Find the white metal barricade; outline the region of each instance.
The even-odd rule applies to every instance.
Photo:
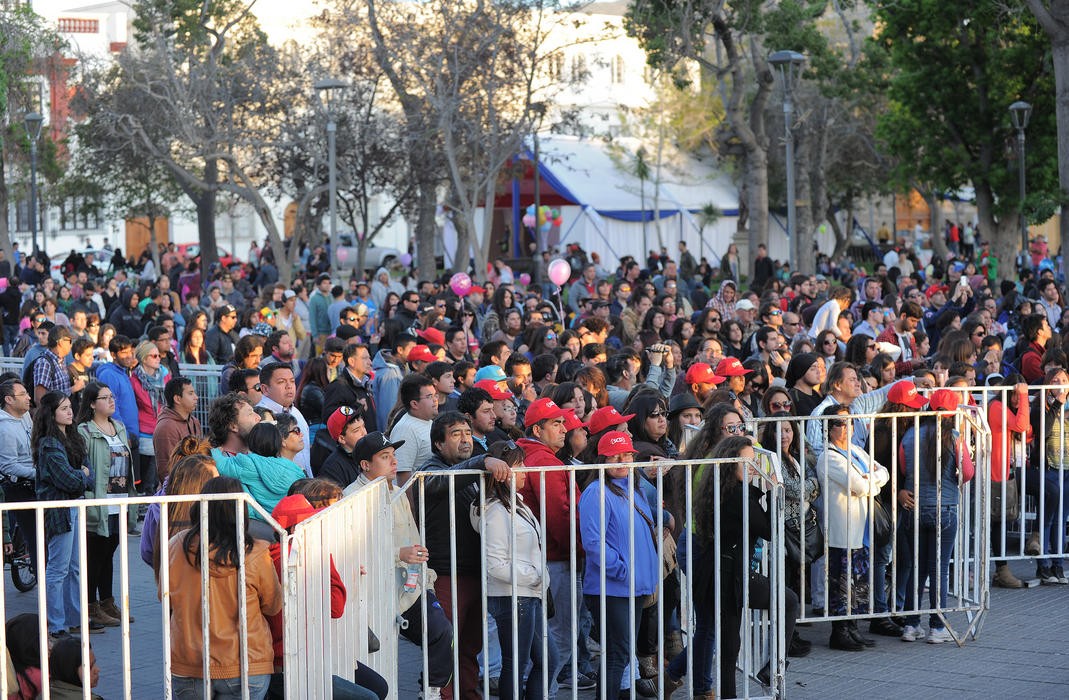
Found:
[[[383,478],[355,491],[295,527],[291,540],[292,546],[284,568],[286,586],[294,600],[299,601],[295,614],[286,616],[286,688],[288,698],[328,699],[332,696],[331,683],[332,674],[351,680],[357,663],[370,667],[387,680],[392,698],[397,698],[397,553],[393,546],[390,487]],[[345,586],[348,599],[342,617],[332,619],[330,573],[332,560]],[[379,639],[380,650],[369,653],[369,638],[372,633]]]
[[[38,533],[44,533],[45,510],[67,508],[77,511],[77,524],[72,534],[77,538],[80,612],[80,628],[84,633],[89,629],[87,555],[86,508],[99,507],[119,507],[118,569],[117,574],[120,590],[116,601],[120,610],[121,654],[123,673],[122,697],[127,699],[144,697],[144,691],[133,688],[130,618],[130,542],[139,542],[128,537],[127,511],[143,504],[160,503],[159,533],[169,533],[168,504],[230,501],[235,509],[238,541],[243,541],[246,532],[244,515],[249,508],[256,510],[274,531],[285,553],[288,544],[286,534],[247,493],[108,499],[91,499],[14,503],[0,503],[0,518],[6,518],[11,511],[34,511]],[[168,537],[164,536],[160,545],[159,594],[161,605],[158,612],[163,640],[162,664],[164,697],[172,698],[171,673],[171,612],[170,563],[166,551]],[[49,640],[47,614],[47,545],[42,535],[37,540],[37,612],[39,619],[39,639],[42,678],[49,679]],[[242,650],[241,677],[244,698],[248,698],[248,620],[246,615],[245,550],[239,547],[237,572],[238,618],[237,622],[239,641]],[[206,696],[209,681],[211,600],[209,593],[208,548],[202,547],[197,561],[201,582],[203,650],[202,654]],[[282,586],[283,615],[288,616],[299,602]],[[88,632],[81,635],[82,666],[89,668],[90,641]],[[201,507],[199,521],[193,526],[199,529],[203,541],[208,530],[208,507]],[[6,620],[7,589],[0,577],[0,619]],[[0,669],[0,687],[7,687],[7,665]],[[0,649],[7,646],[5,626],[0,625]],[[50,692],[45,682],[41,697],[49,700]],[[84,698],[90,698],[89,684],[83,686]],[[144,566],[144,562],[136,561],[132,566]]]
[[[555,616],[563,619],[571,663],[562,665],[577,677],[579,643],[586,643],[578,625],[583,606],[593,604],[601,626],[602,674],[604,678],[607,650],[605,578],[605,538],[582,545],[600,547],[601,594],[593,601],[573,585],[582,571],[578,553],[579,525],[572,516],[565,525],[546,512],[548,476],[565,485],[567,513],[580,514],[593,503],[576,498],[576,485],[589,480],[592,487],[605,469],[625,467],[630,475],[625,493],[628,511],[624,561],[635,562],[635,521],[645,530],[635,499],[661,504],[668,500],[668,480],[677,484],[687,512],[695,514],[695,489],[701,478],[715,480],[714,511],[718,512],[721,496],[719,471],[743,464],[750,474],[740,488],[746,490],[751,481],[763,491],[762,503],[770,522],[772,542],[765,542],[758,560],[751,562],[747,555],[746,580],[758,573],[769,578],[767,610],[750,608],[750,584],[744,584],[738,618],[741,624],[737,666],[744,676],[738,697],[784,697],[786,653],[782,537],[782,487],[776,455],[760,449],[755,463],[737,459],[676,461],[520,468],[512,471],[537,480],[537,503],[532,507],[542,545],[542,571],[564,571],[563,596],[554,595]],[[438,558],[438,595],[451,621],[463,616],[457,599],[471,594],[460,589],[473,583],[479,587],[479,604],[487,611],[487,551],[480,545],[479,573],[473,578],[457,571],[458,536],[485,538],[486,521],[479,519],[478,528],[466,517],[470,506],[479,514],[486,509],[485,485],[490,477],[485,471],[459,469],[416,472],[405,486],[416,497],[416,516],[426,545],[427,532],[448,532],[448,553]],[[663,670],[672,659],[665,656],[665,625],[675,617],[685,633],[693,641],[697,624],[693,576],[683,576],[679,608],[666,604],[664,580],[657,575],[655,604],[640,612],[629,606],[626,643],[631,657],[638,656],[639,615],[647,615],[657,634],[655,667]],[[711,651],[705,662],[712,665],[704,670],[691,642],[680,657],[686,697],[695,696],[695,675],[710,672],[718,697],[725,681]],[[709,613],[716,650],[733,630],[720,629],[721,567],[716,566],[711,585],[715,588],[716,610]],[[547,528],[566,533],[570,552],[565,562],[548,562],[546,556]],[[547,661],[554,635],[544,603],[539,622],[544,633],[534,641]],[[556,685],[556,670],[543,665],[530,673],[548,697]],[[452,654],[453,674],[451,682],[456,697],[465,689],[459,677],[466,662],[457,643]],[[692,528],[677,520],[676,525],[693,563],[700,544]],[[519,603],[517,561],[511,558],[511,596],[504,596],[516,621]],[[742,542],[756,538],[749,528],[749,498],[742,498]],[[657,697],[670,697],[667,674],[661,671],[652,679]],[[712,516],[714,550],[699,556],[720,557],[721,520]],[[664,508],[651,508],[654,524],[650,531],[659,533],[667,524]],[[424,646],[423,692],[433,694],[426,680],[431,674],[427,651]],[[629,568],[626,599],[636,600],[634,568]],[[586,515],[606,527],[603,498],[599,513],[590,510]],[[483,650],[489,643],[485,613],[479,630]],[[575,682],[569,691],[562,688],[555,696],[577,698],[580,691]],[[507,486],[511,508],[517,502],[515,477]],[[546,601],[550,583],[544,575],[540,586],[542,602]],[[602,687],[597,697],[616,699],[616,690]],[[630,697],[637,698],[638,673],[632,673]],[[522,684],[523,667],[513,666],[513,682]],[[663,558],[664,540],[655,536],[657,558]],[[485,675],[480,687],[485,698],[489,691],[489,677]],[[769,686],[755,682],[762,672],[768,673]],[[515,540],[515,528],[507,535]],[[513,625],[513,649],[517,634]],[[428,510],[437,511],[429,520]]]

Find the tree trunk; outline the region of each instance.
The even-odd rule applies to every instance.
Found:
[[[795,153],[796,211],[795,228],[792,232],[791,247],[795,250],[798,269],[791,273],[815,274],[815,257],[812,244],[815,221],[815,211],[821,211],[813,206],[812,185],[808,175],[813,158],[814,138],[807,125],[801,124],[795,130]]]
[[[429,280],[436,278],[436,257],[435,246],[437,227],[435,219],[437,200],[437,187],[433,181],[426,181],[419,184],[418,203],[418,211],[416,229],[416,250],[418,279]]]
[[[1019,246],[1019,216],[1011,215],[997,221],[994,216],[994,196],[990,186],[978,183],[975,187],[978,219],[982,237],[991,242],[992,253],[999,259],[1002,276],[1007,279],[1013,279],[1013,267]]]
[[[147,210],[147,219],[149,227],[149,242],[150,254],[154,268],[158,276],[162,276],[163,272],[160,266],[160,258],[158,241],[155,226],[157,218],[153,204],[148,203]]]
[[[1065,274],[1065,257],[1069,252],[1069,28],[1063,24],[1063,32],[1053,40],[1053,60],[1056,90],[1056,111],[1058,167],[1059,183],[1062,195],[1062,202],[1060,212],[1060,248],[1063,255],[1062,273]],[[1069,2],[1055,2],[1051,4],[1057,7],[1063,17],[1069,16]],[[1013,258],[1000,258],[1000,260],[1007,261]]]
[[[209,266],[218,262],[218,247],[215,224],[216,192],[214,186],[197,190],[196,195],[193,199],[197,211],[198,236],[201,252],[201,276],[206,282]],[[204,177],[204,182],[214,185],[218,180],[218,165],[216,161],[210,160],[205,164]]]
[[[825,218],[831,227],[836,241],[834,250],[831,256],[832,261],[841,261],[847,252],[849,243],[849,235],[843,229],[835,215],[836,211],[834,205],[828,200],[825,212]]]
[[[15,273],[15,264],[14,251],[10,235],[8,216],[9,206],[9,193],[6,180],[5,170],[6,166],[2,142],[0,142],[0,247],[9,261],[13,277]]]
[[[747,197],[748,225],[748,249],[746,258],[749,262],[748,269],[749,277],[753,278],[753,261],[756,257],[758,244],[768,245],[768,172],[767,151],[762,148],[747,149],[743,162],[744,171],[743,175]]]

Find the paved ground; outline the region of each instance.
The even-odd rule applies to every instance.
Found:
[[[819,624],[799,631],[815,643],[811,656],[793,661],[786,680],[789,698],[864,698],[868,700],[899,698],[1069,698],[1069,586],[1055,586],[1013,591],[993,589],[991,610],[977,640],[969,640],[962,649],[952,644],[903,643],[899,640],[877,637],[878,647],[862,653],[833,652],[826,647],[829,626]],[[131,539],[132,611],[137,621],[131,626],[131,655],[132,699],[162,698],[161,619],[150,569],[136,557],[136,540]],[[121,634],[115,629],[91,637],[102,670],[98,692],[108,700],[123,697]],[[421,660],[416,647],[401,641],[401,674],[398,698],[412,700],[417,697],[416,679]],[[5,577],[7,615],[36,611],[36,592],[18,593]],[[1019,575],[1032,574],[1032,564],[1023,562],[1013,566]],[[951,619],[953,625],[964,624],[963,616]],[[593,692],[579,694],[582,699],[593,698]]]

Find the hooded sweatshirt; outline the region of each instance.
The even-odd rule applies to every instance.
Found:
[[[731,280],[725,280],[721,285],[716,296],[709,302],[708,306],[719,311],[722,317],[725,321],[735,318],[735,308],[738,298],[737,286],[735,282]],[[724,291],[729,285],[735,292],[735,300],[728,302],[724,297]]]
[[[169,406],[163,408],[157,420],[155,430],[152,435],[155,455],[157,455],[157,466],[158,476],[161,481],[169,474],[168,462],[174,449],[182,439],[190,435],[199,437],[202,433],[201,425],[198,419],[191,414],[185,419],[176,411]]]
[[[9,483],[19,479],[35,479],[36,473],[30,441],[31,421],[15,417],[4,410],[0,410],[0,442],[4,447],[0,452],[0,473],[4,478],[4,483]]]
[[[291,485],[297,480],[307,476],[303,469],[290,460],[280,457],[267,457],[251,453],[239,454],[229,457],[217,448],[212,448],[211,455],[215,462],[220,475],[238,479],[242,484],[244,491],[251,495],[255,501],[268,512],[272,511],[281,499],[286,496]],[[257,510],[250,510],[250,516],[263,521],[263,517]]]
[[[579,506],[579,516],[583,539],[594,544],[587,548],[582,592],[587,595],[601,594],[602,554],[602,542],[604,542],[605,595],[625,598],[630,595],[630,586],[632,575],[634,580],[634,595],[639,596],[650,594],[655,590],[661,575],[661,567],[649,522],[656,522],[648,504],[637,488],[634,492],[636,496],[632,507],[627,498],[628,487],[626,477],[611,480],[625,495],[621,496],[602,486],[602,481],[596,478],[584,491]],[[633,527],[634,559],[630,557],[631,536],[628,531],[629,524]],[[602,500],[604,500],[604,529],[602,525]]]
[[[374,378],[372,387],[376,409],[376,418],[379,429],[385,431],[390,412],[397,401],[400,385],[404,375],[401,368],[395,361],[390,351],[380,350],[373,359],[373,368]]]

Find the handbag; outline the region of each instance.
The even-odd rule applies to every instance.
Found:
[[[805,552],[804,563],[799,544],[801,533],[795,521],[785,522],[784,529],[786,555],[789,560],[796,563],[802,562],[807,565],[815,561],[824,555],[825,538],[815,512],[810,508],[805,517],[805,531],[804,536]]]
[[[892,541],[894,529],[891,518],[885,505],[877,498],[872,498],[873,532],[872,540],[876,548],[884,547]]]
[[[1016,521],[1020,514],[1020,506],[1016,479],[1009,479],[1004,482],[991,482],[991,521],[1000,522],[1004,520],[1008,522]],[[1005,483],[1005,497],[1003,497],[1002,484]]]

